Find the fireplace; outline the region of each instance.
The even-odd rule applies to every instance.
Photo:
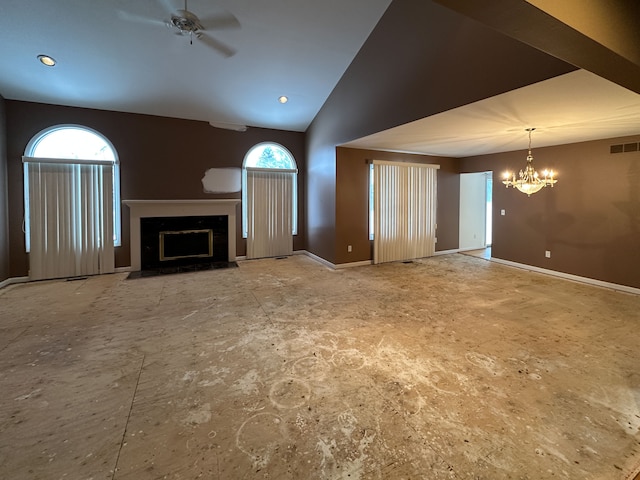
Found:
[[[141,269],[144,270],[209,264],[215,262],[227,262],[228,252],[228,216],[218,215],[213,216],[152,217],[140,219],[141,237]]]
[[[240,199],[213,199],[211,200],[126,200],[122,202],[130,208],[130,240],[131,270],[135,272],[150,268],[162,268],[183,265],[202,265],[217,261],[236,262],[236,212]],[[147,225],[156,225],[151,227],[151,233],[147,232]]]

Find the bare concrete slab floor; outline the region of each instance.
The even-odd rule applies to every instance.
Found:
[[[403,263],[332,271],[304,256],[241,262],[239,268],[128,280],[124,273],[71,282],[55,281],[11,286],[0,291],[0,479],[476,479],[626,479],[635,476],[640,466],[640,297],[527,272],[466,255],[450,255]]]

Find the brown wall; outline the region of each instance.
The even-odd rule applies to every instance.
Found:
[[[0,95],[0,283],[10,277],[9,276],[9,231],[8,214],[9,210],[8,199],[7,159],[7,141],[6,128],[5,99]]]
[[[613,2],[609,0],[565,0],[561,2],[554,0],[526,0],[531,4],[564,23],[570,27],[603,45],[612,51],[634,63],[640,66],[640,30],[637,23],[640,16],[640,3],[636,1],[625,1]]]
[[[240,193],[217,195],[204,193],[201,180],[206,170],[213,167],[241,167],[245,155],[252,146],[262,141],[274,141],[286,147],[295,156],[299,169],[299,215],[300,231],[294,240],[294,249],[303,249],[306,243],[304,210],[305,194],[305,137],[303,133],[254,128],[242,133],[214,128],[203,122],[152,116],[13,101],[6,101],[8,152],[9,201],[11,206],[9,217],[10,251],[10,276],[27,276],[28,264],[21,225],[23,212],[23,185],[21,157],[29,140],[42,129],[59,124],[80,124],[94,129],[106,136],[113,144],[119,156],[121,175],[121,199],[181,199],[240,198]],[[128,207],[122,207],[122,247],[116,248],[116,267],[122,267],[130,265],[129,242],[129,222]],[[247,242],[241,237],[240,207],[238,207],[237,255],[245,255]]]
[[[436,250],[441,251],[458,248],[459,177],[457,159],[347,148],[338,147],[336,157],[336,245],[337,249],[336,264],[364,261],[373,259],[372,243],[369,239],[369,165],[372,160],[378,160],[433,164],[441,165],[437,175],[438,181],[437,204],[437,222],[438,226]],[[352,252],[348,252],[348,245],[352,245]]]
[[[425,0],[394,0],[314,120],[307,133],[307,157],[310,180],[308,194],[308,250],[334,263],[338,261],[337,245],[338,237],[336,210],[336,146],[367,135],[571,71],[574,67],[496,32],[435,3]],[[338,247],[342,259],[342,244]]]
[[[613,1],[609,0],[487,0],[480,1],[459,0],[433,0],[438,3],[476,20],[526,44],[577,67],[587,70],[633,91],[640,93],[640,30],[636,24],[640,15],[640,3],[634,0]]]
[[[507,168],[512,171],[522,169],[526,162],[526,150],[461,159],[461,172],[494,171],[493,204],[493,256],[502,259],[617,284],[640,288],[640,152],[610,154],[610,145],[640,141],[639,135],[635,136],[543,148],[533,148],[534,166],[540,171],[548,166],[558,172],[558,182],[555,187],[545,189],[529,197],[501,184],[502,174]],[[544,258],[545,249],[551,251],[551,259]],[[503,208],[506,212],[505,217],[499,214]]]

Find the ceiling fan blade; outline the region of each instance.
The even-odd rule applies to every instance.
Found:
[[[222,42],[211,37],[201,32],[197,37],[197,38],[209,47],[215,50],[226,57],[232,57],[236,52],[236,50]]]
[[[203,29],[211,30],[215,29],[219,30],[228,29],[233,29],[240,28],[240,24],[237,18],[232,14],[228,12],[217,14],[199,18],[201,25],[205,28]]]
[[[160,0],[161,5],[162,4],[165,11],[170,14],[173,14],[180,7],[176,7],[172,1],[170,0]]]
[[[126,21],[143,24],[158,26],[165,26],[166,24],[164,21],[151,18],[145,17],[127,12],[118,9],[118,16],[122,19]]]

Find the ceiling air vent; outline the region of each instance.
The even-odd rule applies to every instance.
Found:
[[[635,152],[640,151],[640,145],[637,141],[636,143],[632,143],[613,145],[610,146],[610,154],[614,154],[626,152]]]

